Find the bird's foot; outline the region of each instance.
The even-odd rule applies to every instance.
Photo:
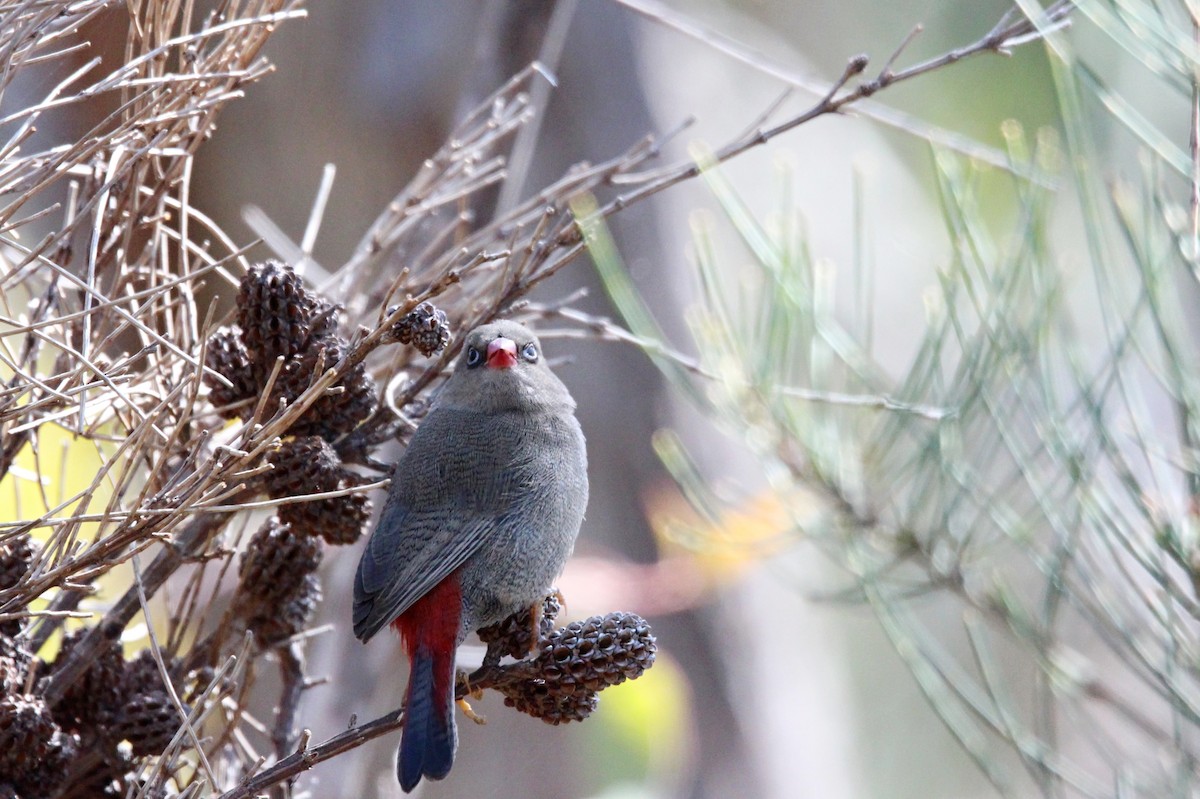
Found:
[[[456,683],[462,686],[462,689],[465,694],[476,700],[481,700],[483,696],[483,689],[471,687],[471,675],[462,670],[456,670]]]
[[[456,703],[466,716],[478,725],[483,725],[487,723],[486,718],[476,713],[465,698],[456,700]],[[483,694],[480,690],[479,695]]]
[[[531,624],[530,647],[526,655],[533,654],[539,649],[541,637],[541,625],[543,614],[544,600],[539,600],[530,607]]]
[[[537,652],[543,637],[542,628],[545,618],[545,608],[547,600],[551,597],[555,598],[559,607],[557,611],[548,618],[552,619],[566,609],[566,600],[560,589],[554,588],[550,594],[530,607],[531,626],[530,649],[526,654],[533,654]]]

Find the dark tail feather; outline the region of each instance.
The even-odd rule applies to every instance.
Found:
[[[454,662],[452,653],[440,656],[421,646],[413,655],[411,672],[408,685],[403,730],[397,757],[397,775],[402,789],[407,793],[414,788],[423,776],[436,781],[444,778],[451,769],[457,744],[457,735],[454,716],[453,675]],[[438,675],[439,669],[449,674]]]

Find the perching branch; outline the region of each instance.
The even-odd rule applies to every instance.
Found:
[[[454,693],[459,701],[491,688],[502,692],[516,708],[554,724],[583,719],[595,708],[595,694],[607,687],[638,677],[654,663],[656,643],[648,625],[634,614],[615,613],[578,622],[550,631],[560,606],[555,595],[545,601],[536,657],[499,665],[501,655],[529,651],[533,623],[528,609],[479,632],[489,645],[483,666],[468,676],[460,674]],[[300,774],[322,762],[403,727],[403,707],[364,724],[354,726],[313,748],[306,747],[307,731],[303,732],[301,747],[265,770],[245,778],[240,785],[222,795],[219,799],[247,799]]]

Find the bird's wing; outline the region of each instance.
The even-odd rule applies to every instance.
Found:
[[[482,474],[491,476],[493,486],[504,483],[513,465],[511,454],[477,440],[478,421],[452,411],[434,410],[427,416],[413,438],[394,475],[393,484],[374,533],[367,542],[355,580],[353,623],[355,635],[365,641],[402,613],[465,562],[505,521],[504,502],[492,495],[481,499],[476,487]],[[491,421],[492,433],[498,423]]]
[[[412,606],[418,600],[462,565],[488,537],[495,527],[493,519],[474,519],[464,524],[450,509],[427,512],[416,512],[395,506],[392,520],[381,517],[380,524],[397,523],[403,534],[417,538],[428,532],[445,541],[445,545],[418,548],[407,560],[399,549],[386,546],[389,539],[373,535],[364,552],[356,575],[353,617],[354,634],[364,642]]]

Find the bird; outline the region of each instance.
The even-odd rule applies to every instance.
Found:
[[[540,609],[572,551],[583,520],[588,498],[586,445],[570,392],[547,364],[537,336],[516,321],[500,320],[473,328],[466,337],[452,373],[431,404],[392,473],[388,496],[361,556],[354,584],[353,631],[364,644],[387,624],[398,632],[410,665],[396,769],[401,789],[409,793],[422,779],[440,780],[450,772],[458,744],[455,720],[455,651],[467,635],[522,610]]]

